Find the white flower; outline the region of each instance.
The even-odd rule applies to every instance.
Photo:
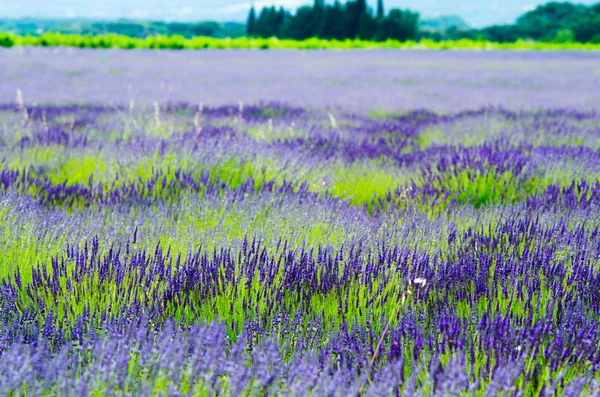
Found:
[[[422,287],[424,287],[425,286],[427,281],[426,279],[421,277],[418,277],[413,280],[414,283],[420,285]]]

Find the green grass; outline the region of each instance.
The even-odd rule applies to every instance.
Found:
[[[245,37],[232,39],[228,38],[223,39],[206,37],[198,37],[187,39],[181,36],[158,36],[141,39],[113,34],[94,36],[68,35],[57,33],[46,33],[40,36],[19,36],[8,33],[0,33],[0,46],[8,47],[17,46],[34,46],[53,47],[58,46],[88,48],[111,48],[134,49],[138,48],[155,49],[301,49],[371,49],[375,48],[448,50],[455,49],[486,50],[498,49],[503,50],[600,50],[600,44],[570,42],[566,43],[540,42],[519,40],[513,43],[499,43],[466,39],[446,41],[436,41],[425,39],[418,41],[404,41],[390,40],[378,42],[357,39],[353,40],[329,40],[314,38],[299,40],[271,38],[251,38]]]

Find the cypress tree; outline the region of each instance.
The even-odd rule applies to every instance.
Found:
[[[249,13],[247,24],[247,35],[252,37],[255,33],[255,27],[256,15],[255,11],[254,6],[252,6]]]
[[[382,19],[385,15],[384,14],[384,9],[383,0],[378,0],[377,7],[377,18],[378,20]]]
[[[367,7],[366,0],[357,0],[357,6],[358,10],[357,11],[359,16],[361,17],[365,14],[367,13]]]
[[[313,7],[313,16],[314,20],[311,28],[312,32],[312,36],[321,37],[323,33],[324,27],[325,11],[326,12],[325,0],[315,0]]]
[[[346,38],[355,38],[358,36],[361,23],[363,19],[367,14],[367,9],[366,0],[357,0],[353,1],[348,1],[345,6],[344,13],[344,17],[343,22],[344,32],[343,36]]]
[[[345,38],[344,35],[344,8],[339,1],[340,0],[335,0],[334,5],[325,7],[325,15],[323,19],[323,28],[321,34],[321,38],[332,39],[341,39]]]

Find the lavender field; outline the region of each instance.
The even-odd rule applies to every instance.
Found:
[[[600,53],[359,51],[333,52],[195,52],[105,51],[19,48],[0,51],[0,225],[0,395],[14,396],[582,396],[600,393]]]
[[[372,50],[358,51],[222,51],[82,50],[70,48],[19,48],[0,49],[0,101],[5,103],[14,101],[16,89],[21,89],[27,102],[62,104],[89,102],[107,104],[126,104],[131,100],[145,104],[175,102],[202,103],[213,106],[275,101],[308,108],[339,107],[347,111],[361,112],[367,110],[409,110],[426,109],[439,112],[477,109],[483,106],[497,105],[514,110],[566,107],[581,110],[600,109],[600,52],[468,51]]]

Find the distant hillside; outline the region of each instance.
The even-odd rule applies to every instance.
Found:
[[[92,20],[88,19],[48,19],[24,18],[22,19],[0,19],[0,31],[9,32],[20,35],[40,35],[46,32],[54,32],[66,34],[89,35],[93,36],[113,33],[138,38],[144,38],[157,35],[180,35],[188,38],[199,36],[222,38],[229,37],[233,38],[245,35],[246,31],[245,24],[234,22],[219,23],[211,21],[193,23],[175,22],[170,23],[153,21],[128,20],[124,19],[113,21]]]
[[[420,29],[425,30],[430,30],[435,31],[444,32],[451,28],[454,28],[458,30],[466,30],[471,29],[471,26],[466,23],[460,16],[452,15],[442,16],[435,18],[430,18],[422,20],[419,25]]]

